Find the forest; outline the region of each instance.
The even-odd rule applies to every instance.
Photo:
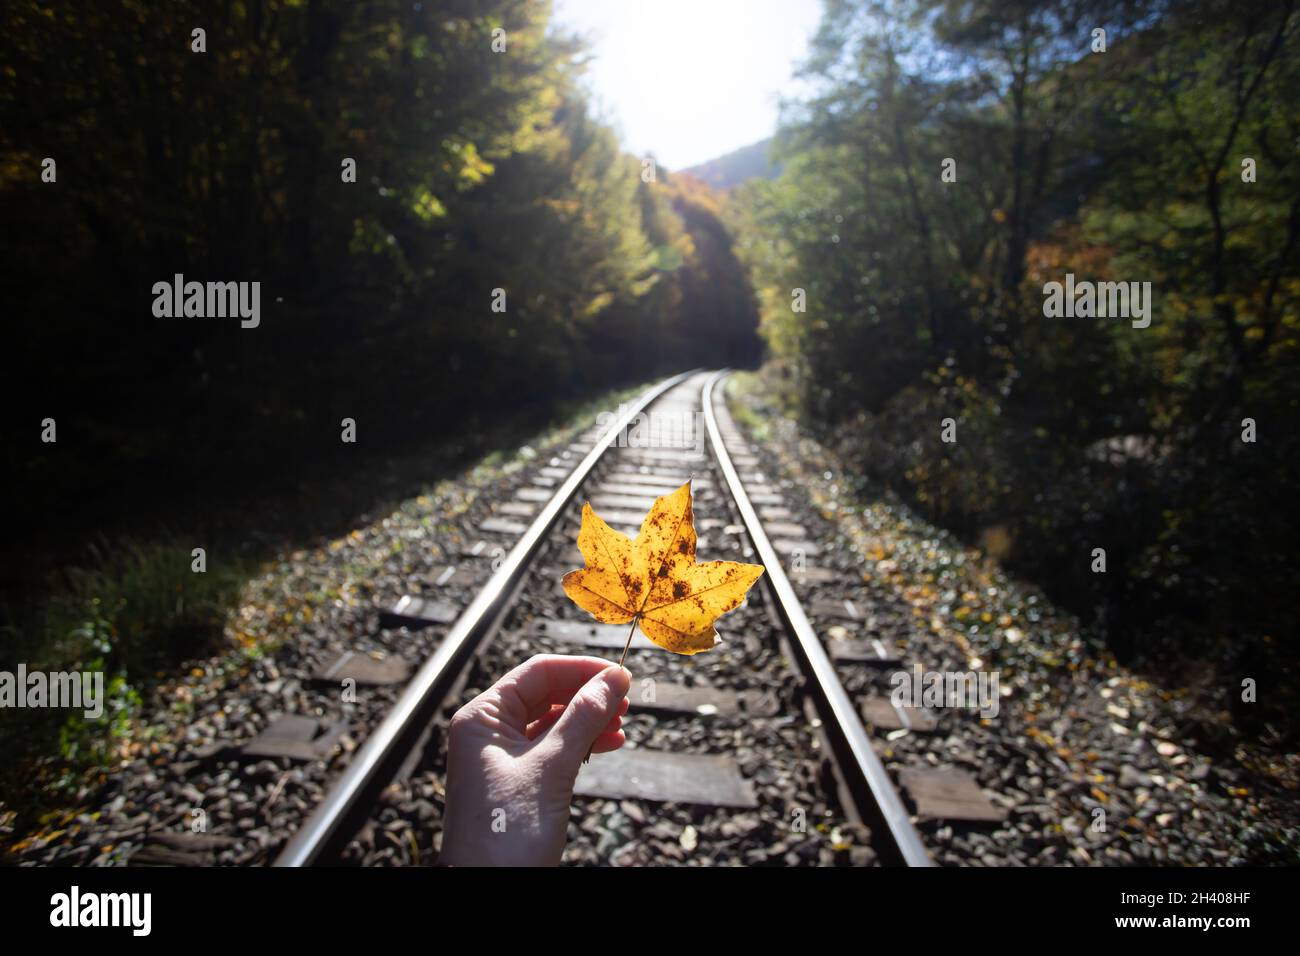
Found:
[[[1119,659],[1204,687],[1214,713],[1230,713],[1257,733],[1292,735],[1296,680],[1290,556],[1300,532],[1300,510],[1291,499],[1300,451],[1294,426],[1300,398],[1300,114],[1300,23],[1292,3],[1160,2],[830,2],[803,73],[816,93],[788,104],[774,152],[784,174],[738,188],[732,225],[758,291],[771,371],[806,424],[832,441],[869,481],[892,490],[1073,608]],[[1153,294],[1146,319],[1050,306],[1075,283],[1130,283]],[[1272,690],[1251,709],[1222,673],[1268,673]]]

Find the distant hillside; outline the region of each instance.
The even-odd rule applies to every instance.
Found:
[[[716,189],[728,189],[752,178],[774,178],[780,171],[770,162],[769,151],[772,140],[768,139],[746,146],[719,157],[681,171],[695,177]]]

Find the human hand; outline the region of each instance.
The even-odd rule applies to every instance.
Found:
[[[449,727],[445,817],[439,864],[458,866],[551,866],[559,864],[565,844],[574,782],[586,755],[617,750],[625,741],[620,718],[629,705],[630,672],[608,661],[592,657],[535,655],[457,711]]]

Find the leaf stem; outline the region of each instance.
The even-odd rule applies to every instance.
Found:
[[[634,635],[637,624],[639,620],[639,613],[633,617],[629,631],[619,663],[620,669],[623,665],[630,647],[630,643]],[[592,754],[590,747],[584,759],[584,763],[590,762]]]
[[[620,657],[619,666],[622,667],[626,658],[626,656],[630,648],[630,644],[639,620],[639,613],[633,617],[627,639],[624,648]]]

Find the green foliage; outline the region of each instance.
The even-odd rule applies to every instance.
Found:
[[[96,721],[89,720],[81,713],[73,711],[59,728],[59,754],[68,767],[75,768],[109,766],[122,743],[131,739],[134,731],[133,717],[137,714],[142,703],[140,694],[134,689],[123,674],[115,674],[105,684],[104,715]],[[103,670],[103,660],[97,659],[88,663],[87,670]]]
[[[1300,79],[1300,17],[1290,5],[1158,2],[831,2],[803,73],[814,92],[789,108],[775,148],[784,171],[776,182],[744,185],[730,214],[762,305],[762,332],[808,423],[834,435],[873,479],[889,484],[974,541],[998,541],[995,551],[1087,616],[1123,658],[1209,655],[1230,674],[1268,670],[1292,690],[1238,718],[1259,726],[1294,694],[1294,653],[1279,650],[1278,637],[1290,629],[1292,583],[1276,561],[1300,532],[1300,510],[1270,498],[1300,466],[1300,444],[1289,425],[1300,406],[1300,184],[1294,92]],[[1121,319],[1045,319],[1042,287],[1071,273],[1084,280],[1151,281],[1156,299],[1151,327],[1137,330]],[[1092,575],[1087,558],[1092,546],[1108,549],[1108,574]],[[1246,416],[1269,434],[1253,445],[1240,441]],[[958,444],[939,442],[940,420],[958,420]],[[1094,25],[1108,28],[1107,53],[1090,53]],[[1257,159],[1258,182],[1242,182],[1241,159]],[[807,313],[790,308],[795,287],[807,290]],[[946,158],[956,159],[956,182],[940,180]]]
[[[206,572],[193,572],[190,547],[168,540],[145,543],[128,539],[111,543],[104,541],[90,547],[87,566],[67,569],[65,586],[54,594],[44,610],[42,643],[58,658],[68,662],[98,657],[113,672],[124,673],[140,681],[158,670],[210,651],[220,640],[225,617],[250,569],[237,559],[214,561]]]
[[[4,630],[5,669],[11,670],[21,661],[30,671],[103,673],[103,715],[88,720],[81,711],[46,709],[6,710],[0,740],[0,787],[10,808],[26,815],[64,790],[78,786],[86,769],[112,765],[141,734],[138,719],[143,690],[186,660],[212,653],[221,646],[224,624],[252,568],[238,559],[214,561],[204,573],[193,572],[190,546],[166,539],[147,542],[128,539],[118,542],[101,541],[89,548],[83,563],[66,570],[46,598]]]

